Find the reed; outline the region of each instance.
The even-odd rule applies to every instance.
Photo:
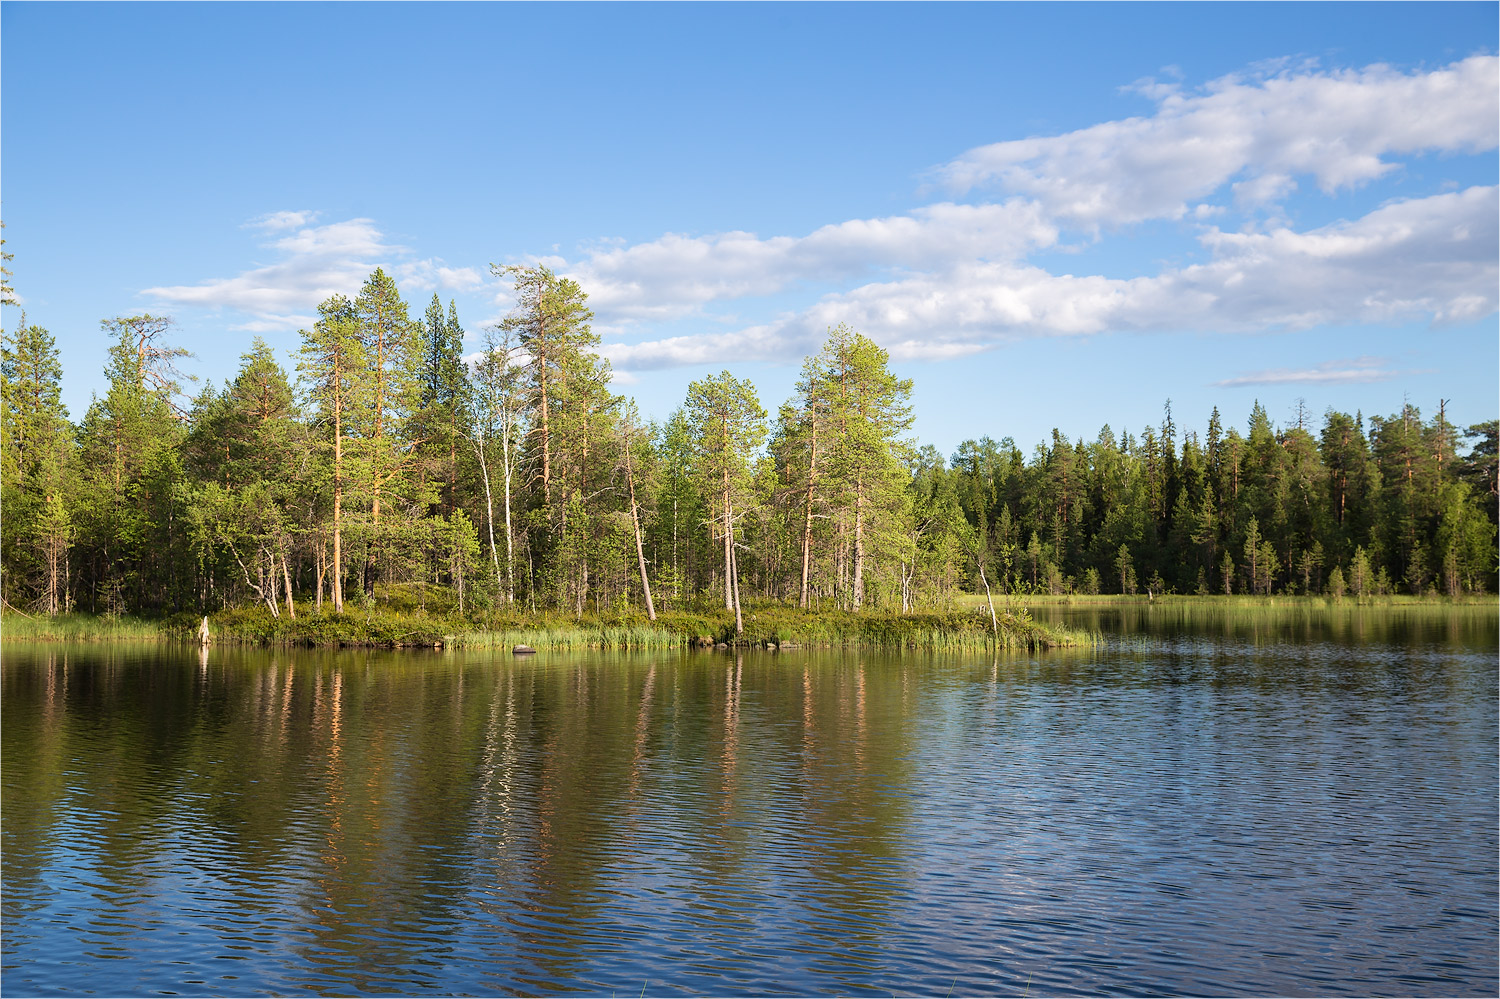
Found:
[[[355,609],[340,615],[300,606],[295,620],[284,614],[275,618],[262,606],[229,609],[210,616],[210,632],[215,643],[328,647],[436,647],[499,649],[522,645],[547,651],[677,649],[695,645],[903,648],[937,651],[1011,650],[1026,651],[1094,645],[1094,632],[1040,623],[1021,610],[1001,614],[997,634],[986,611],[903,614],[884,612],[812,611],[767,602],[747,607],[744,634],[735,635],[733,616],[724,611],[679,610],[662,613],[655,623],[634,615],[493,614],[471,619],[426,613],[419,607]],[[6,613],[0,633],[8,641],[192,640],[200,618],[187,613],[156,621],[77,615],[44,619]]]
[[[624,624],[566,627],[510,628],[499,630],[467,630],[446,636],[445,644],[458,648],[489,649],[525,645],[541,651],[608,650],[652,650],[681,648],[686,642],[684,635],[661,628]]]
[[[1134,595],[1110,594],[1031,594],[996,597],[998,607],[1003,598],[1007,607],[1119,607],[1162,606],[1236,609],[1273,608],[1317,608],[1340,609],[1354,607],[1398,608],[1479,608],[1493,611],[1499,606],[1495,594],[1468,594],[1461,596],[1386,594],[1336,598],[1324,595],[1206,595],[1164,594],[1148,595],[1143,593]],[[985,606],[985,597],[966,594],[955,599],[955,605],[962,609]]]
[[[73,642],[160,641],[174,636],[158,622],[126,617],[67,614],[54,617],[30,616],[8,611],[0,619],[0,640],[23,642]]]

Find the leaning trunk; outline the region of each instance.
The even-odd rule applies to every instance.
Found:
[[[292,584],[286,555],[284,549],[281,554],[281,564],[282,574],[285,586],[285,601],[288,613],[289,619],[296,620],[296,615],[292,592]]]
[[[633,471],[628,441],[626,447],[627,477],[629,487],[631,514],[638,557],[638,562],[648,619],[654,622],[656,619],[644,554],[633,479]]]
[[[475,444],[475,451],[480,463],[482,479],[485,492],[489,548],[491,552],[497,590],[501,588],[501,574],[493,528],[494,511],[489,472],[483,448],[483,440],[481,436]],[[507,504],[507,521],[508,519],[508,502]]]
[[[736,636],[743,636],[743,623],[737,573],[737,559],[732,540],[732,519],[730,519],[730,574],[727,589],[733,593],[733,608],[735,619]]]
[[[999,642],[998,637],[998,621],[994,607],[990,589],[984,570],[982,560],[979,560],[979,569],[982,582],[985,588],[988,605],[992,620],[992,627],[997,647]]]
[[[722,503],[724,514],[725,601],[727,610],[734,610],[734,603],[732,590],[733,564],[732,541],[732,520],[731,497],[728,470],[724,471]]]

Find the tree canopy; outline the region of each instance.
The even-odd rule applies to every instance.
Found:
[[[330,296],[302,336],[293,377],[260,338],[247,343],[238,372],[187,397],[172,320],[144,314],[107,319],[109,389],[75,423],[60,402],[62,362],[52,335],[26,318],[4,335],[0,418],[0,588],[7,604],[33,612],[200,612],[258,603],[279,617],[400,598],[478,613],[501,607],[614,610],[724,606],[739,616],[750,599],[848,610],[942,608],[964,592],[1443,593],[1494,591],[1496,584],[1496,421],[1461,429],[1410,404],[1388,416],[1306,411],[1280,427],[1257,402],[1240,429],[1212,410],[1201,432],[1179,425],[1168,401],[1158,425],[1074,437],[1057,429],[1027,457],[1011,437],[966,439],[948,458],[910,438],[912,381],[896,376],[882,347],[846,325],[834,326],[771,421],[753,384],[726,371],[690,383],[680,408],[661,424],[646,424],[612,388],[584,288],[541,267],[497,267],[514,286],[514,310],[470,341],[453,305],[434,297],[414,320],[392,277],[377,269],[353,297]]]

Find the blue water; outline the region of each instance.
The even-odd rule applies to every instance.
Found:
[[[304,994],[439,993],[1047,995],[1487,995],[1497,993],[1497,642],[1493,618],[1362,629],[1209,627],[1104,621],[1113,636],[1097,649],[1000,659],[830,652],[535,656],[419,652],[315,653],[102,646],[5,647],[0,672],[4,851],[0,988],[7,994]]]

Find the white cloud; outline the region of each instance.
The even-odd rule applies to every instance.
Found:
[[[1008,262],[965,262],[943,270],[869,284],[825,297],[803,312],[736,332],[610,345],[606,351],[616,364],[635,369],[736,360],[795,360],[816,347],[826,327],[846,321],[888,347],[898,359],[940,359],[975,352],[1018,337],[1083,335],[1109,332],[1186,330],[1233,333],[1303,329],[1323,324],[1428,320],[1440,323],[1473,320],[1496,310],[1500,204],[1495,187],[1478,187],[1459,192],[1390,203],[1359,219],[1300,233],[1283,227],[1264,234],[1231,233],[1209,228],[1200,238],[1213,255],[1211,262],[1130,279],[1052,274],[1042,268]]]
[[[589,293],[591,306],[604,315],[626,319],[663,319],[690,315],[709,302],[774,294],[799,283],[859,279],[885,269],[928,269],[964,260],[1013,259],[1057,242],[1057,229],[1043,218],[1038,204],[1017,199],[999,204],[968,205],[944,203],[924,207],[905,215],[874,219],[858,219],[823,227],[804,237],[762,237],[740,231],[697,237],[669,233],[654,241],[626,247],[599,247],[575,265],[553,257],[545,263],[580,282]]]
[[[959,192],[990,187],[1038,199],[1051,217],[1085,228],[1183,216],[1192,204],[1239,177],[1248,200],[1284,195],[1293,176],[1311,175],[1325,192],[1358,186],[1398,168],[1388,156],[1426,152],[1477,152],[1496,148],[1500,135],[1500,58],[1475,56],[1434,71],[1403,74],[1383,66],[1340,72],[1283,71],[1256,80],[1233,76],[1214,81],[1201,94],[1185,95],[1175,88],[1136,87],[1159,101],[1155,115],[1102,123],[1062,135],[1001,142],[973,149],[937,170],[940,180]]]
[[[172,304],[233,309],[253,317],[234,328],[262,332],[306,326],[312,319],[318,304],[334,294],[354,295],[371,271],[382,262],[405,252],[401,247],[388,244],[372,220],[361,218],[324,225],[309,225],[312,213],[278,212],[258,220],[255,225],[270,232],[286,232],[268,244],[281,258],[277,263],[254,268],[234,277],[209,280],[196,285],[162,286],[145,289],[142,293]]]
[[[1293,384],[1361,384],[1385,381],[1411,372],[1390,369],[1387,359],[1375,356],[1325,362],[1310,368],[1297,369],[1287,368],[1270,369],[1241,375],[1213,383],[1218,387],[1251,387]]]
[[[828,326],[847,321],[884,344],[899,359],[963,357],[1015,338],[1155,330],[1251,332],[1354,322],[1465,322],[1494,313],[1497,303],[1497,200],[1495,187],[1477,187],[1387,203],[1349,221],[1298,232],[1278,207],[1294,190],[1330,192],[1365,185],[1399,169],[1404,155],[1493,151],[1500,142],[1500,59],[1477,56],[1430,71],[1404,73],[1381,66],[1337,72],[1283,62],[1191,90],[1176,82],[1140,81],[1128,88],[1156,102],[1154,113],[1054,136],[996,143],[968,151],[938,172],[959,191],[999,190],[1002,200],[971,204],[942,202],[883,217],[834,222],[802,235],[762,236],[741,230],[700,236],[670,233],[648,242],[597,241],[569,260],[556,252],[522,258],[578,280],[589,294],[608,357],[627,371],[752,359],[795,361],[818,346]],[[512,306],[509,282],[435,258],[415,261],[366,218],[323,225],[311,211],[280,211],[246,224],[264,233],[278,262],[198,285],[151,288],[146,293],[166,302],[234,309],[246,314],[244,329],[266,331],[308,324],[317,304],[333,292],[353,294],[377,263],[390,267],[407,291],[477,291],[502,311]],[[1033,261],[1109,241],[1109,227],[1158,218],[1189,220],[1177,232],[1197,231],[1202,263],[1112,276],[1053,272]],[[811,304],[777,316],[724,303],[791,293]],[[649,335],[653,324],[687,317],[700,320],[715,332],[681,336]],[[1178,251],[1153,244],[1139,258],[1158,259]],[[1061,241],[1069,230],[1090,234],[1095,242]]]
[[[793,360],[818,344],[826,326],[849,321],[905,358],[961,356],[1016,337],[1175,329],[1230,332],[1307,328],[1325,323],[1469,320],[1496,309],[1496,189],[1478,188],[1390,203],[1357,219],[1298,233],[1276,207],[1307,178],[1324,193],[1365,184],[1399,168],[1399,155],[1487,151],[1500,145],[1500,59],[1480,55],[1431,71],[1404,73],[1382,66],[1331,73],[1285,59],[1189,93],[1174,82],[1140,81],[1130,87],[1158,103],[1152,116],[1104,123],[1060,136],[997,143],[967,152],[940,171],[955,189],[999,188],[1009,199],[989,204],[940,203],[901,215],[827,225],[803,237],[761,237],[743,231],[694,238],[673,233],[637,246],[599,245],[574,264],[552,257],[548,264],[583,283],[597,312],[625,339],[651,321],[700,316],[719,322],[724,312],[705,313],[710,304],[810,287],[848,285],[795,312],[733,331],[613,343],[606,350],[617,365],[639,369],[737,359]],[[1059,226],[1094,232],[1111,225],[1186,215],[1198,225],[1209,262],[1131,278],[1051,273],[1026,261],[1035,251],[1079,249],[1059,242]],[[1237,233],[1211,224],[1230,212],[1221,201],[1262,216]]]
[[[449,266],[439,258],[430,258],[424,260],[407,262],[395,267],[395,275],[402,286],[415,291],[434,291],[439,289],[457,291],[469,291],[484,285],[484,278],[472,267],[457,268]]]
[[[253,219],[244,226],[266,233],[270,241],[262,244],[279,256],[276,263],[255,267],[234,277],[213,279],[194,285],[160,286],[146,289],[141,293],[170,304],[228,309],[247,314],[248,319],[229,328],[254,332],[268,332],[307,327],[316,321],[316,306],[335,293],[353,297],[374,269],[384,266],[407,291],[433,291],[439,289],[464,292],[482,287],[486,281],[475,268],[451,266],[441,259],[401,260],[410,250],[389,242],[371,218],[359,218],[321,225],[314,224],[320,213],[309,211],[278,211]]]
[[[313,211],[279,211],[266,214],[250,221],[245,224],[245,228],[257,228],[269,231],[276,231],[292,228],[298,228],[309,225],[317,218],[320,213]]]

